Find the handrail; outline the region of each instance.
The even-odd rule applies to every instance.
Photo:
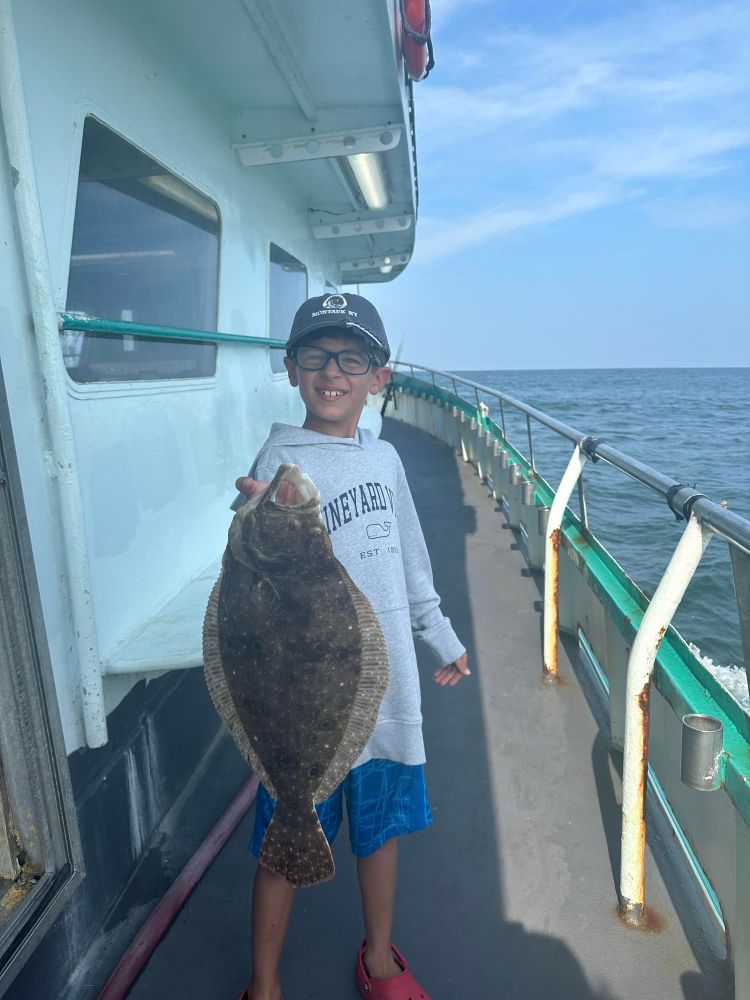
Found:
[[[467,386],[476,393],[481,392],[506,403],[576,444],[586,441],[586,454],[593,460],[601,459],[668,501],[669,508],[680,518],[693,511],[701,522],[708,525],[725,540],[750,554],[750,520],[733,513],[691,487],[686,486],[619,450],[535,408],[499,391],[454,374],[409,362],[393,362],[393,366],[427,372]]]
[[[61,330],[137,336],[170,340],[187,340],[204,342],[221,342],[259,346],[270,348],[285,348],[285,341],[267,337],[258,337],[214,331],[206,331],[194,329],[126,321],[120,321],[66,312],[59,314],[59,325]]]

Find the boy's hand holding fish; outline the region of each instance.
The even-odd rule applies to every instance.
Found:
[[[276,501],[280,504],[288,506],[294,506],[300,502],[300,496],[295,486],[291,483],[287,481],[283,481],[279,486],[276,496]],[[236,484],[236,488],[249,498],[251,498],[264,490],[270,484],[267,482],[259,481],[247,476],[237,478]]]

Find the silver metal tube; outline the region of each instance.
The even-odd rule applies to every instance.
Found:
[[[14,196],[41,376],[45,389],[45,399],[55,481],[57,486],[68,593],[73,614],[76,649],[80,679],[82,713],[87,744],[97,748],[107,742],[106,715],[88,559],[88,548],[76,452],[45,237],[12,12],[11,0],[0,0],[0,103],[10,163],[17,173]]]
[[[734,585],[739,617],[741,641],[745,666],[746,682],[750,691],[750,557],[742,550],[730,545],[730,551]]]
[[[588,529],[588,515],[584,483],[583,470],[578,481],[578,492],[581,521],[584,527]]]
[[[529,459],[532,471],[535,471],[535,466],[533,446],[533,440],[531,422],[531,416],[527,413],[526,417],[529,448]]]
[[[550,511],[551,507],[541,506],[538,509],[538,533],[541,535],[546,536],[547,532]]]
[[[535,501],[535,483],[532,481],[527,481],[522,484],[521,495],[521,501],[523,505],[530,506],[534,505]]]
[[[682,717],[681,781],[696,790],[711,791],[721,787],[719,764],[723,746],[723,725],[720,720],[712,716],[699,714],[689,714]]]
[[[528,506],[526,510],[526,516],[525,521],[527,533],[527,541],[529,564],[532,569],[540,570],[544,569],[546,531],[549,507],[535,507]]]

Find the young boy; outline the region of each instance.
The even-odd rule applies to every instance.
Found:
[[[342,821],[342,796],[347,798],[352,849],[356,857],[366,933],[355,964],[355,982],[362,996],[374,1000],[429,1000],[426,991],[415,981],[405,960],[391,943],[397,860],[397,836],[427,827],[432,819],[424,781],[419,681],[412,632],[431,648],[441,664],[434,677],[438,684],[452,686],[469,672],[466,652],[440,610],[426,547],[400,459],[392,446],[357,427],[368,393],[377,394],[388,380],[390,350],[381,319],[371,302],[357,295],[331,294],[307,300],[296,313],[287,345],[285,363],[291,385],[298,388],[307,412],[302,428],[275,423],[248,476],[236,481],[241,492],[250,497],[264,487],[282,462],[296,463],[313,481],[321,494],[321,512],[336,555],[377,612],[389,652],[390,681],[372,736],[348,777],[330,798],[317,805],[321,825],[332,842]],[[252,921],[252,981],[239,1000],[280,1000],[279,964],[295,890],[282,876],[258,866],[254,883]],[[260,786],[251,849],[257,858],[275,804]],[[280,503],[294,503],[294,487],[284,482],[276,497]]]

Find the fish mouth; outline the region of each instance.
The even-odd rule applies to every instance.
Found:
[[[290,464],[281,465],[266,491],[260,495],[263,499],[280,507],[291,508],[305,508],[319,505],[320,495],[312,480],[301,471],[296,465]],[[285,483],[290,484],[296,492],[296,498],[288,494],[282,503],[277,498],[280,487]]]

